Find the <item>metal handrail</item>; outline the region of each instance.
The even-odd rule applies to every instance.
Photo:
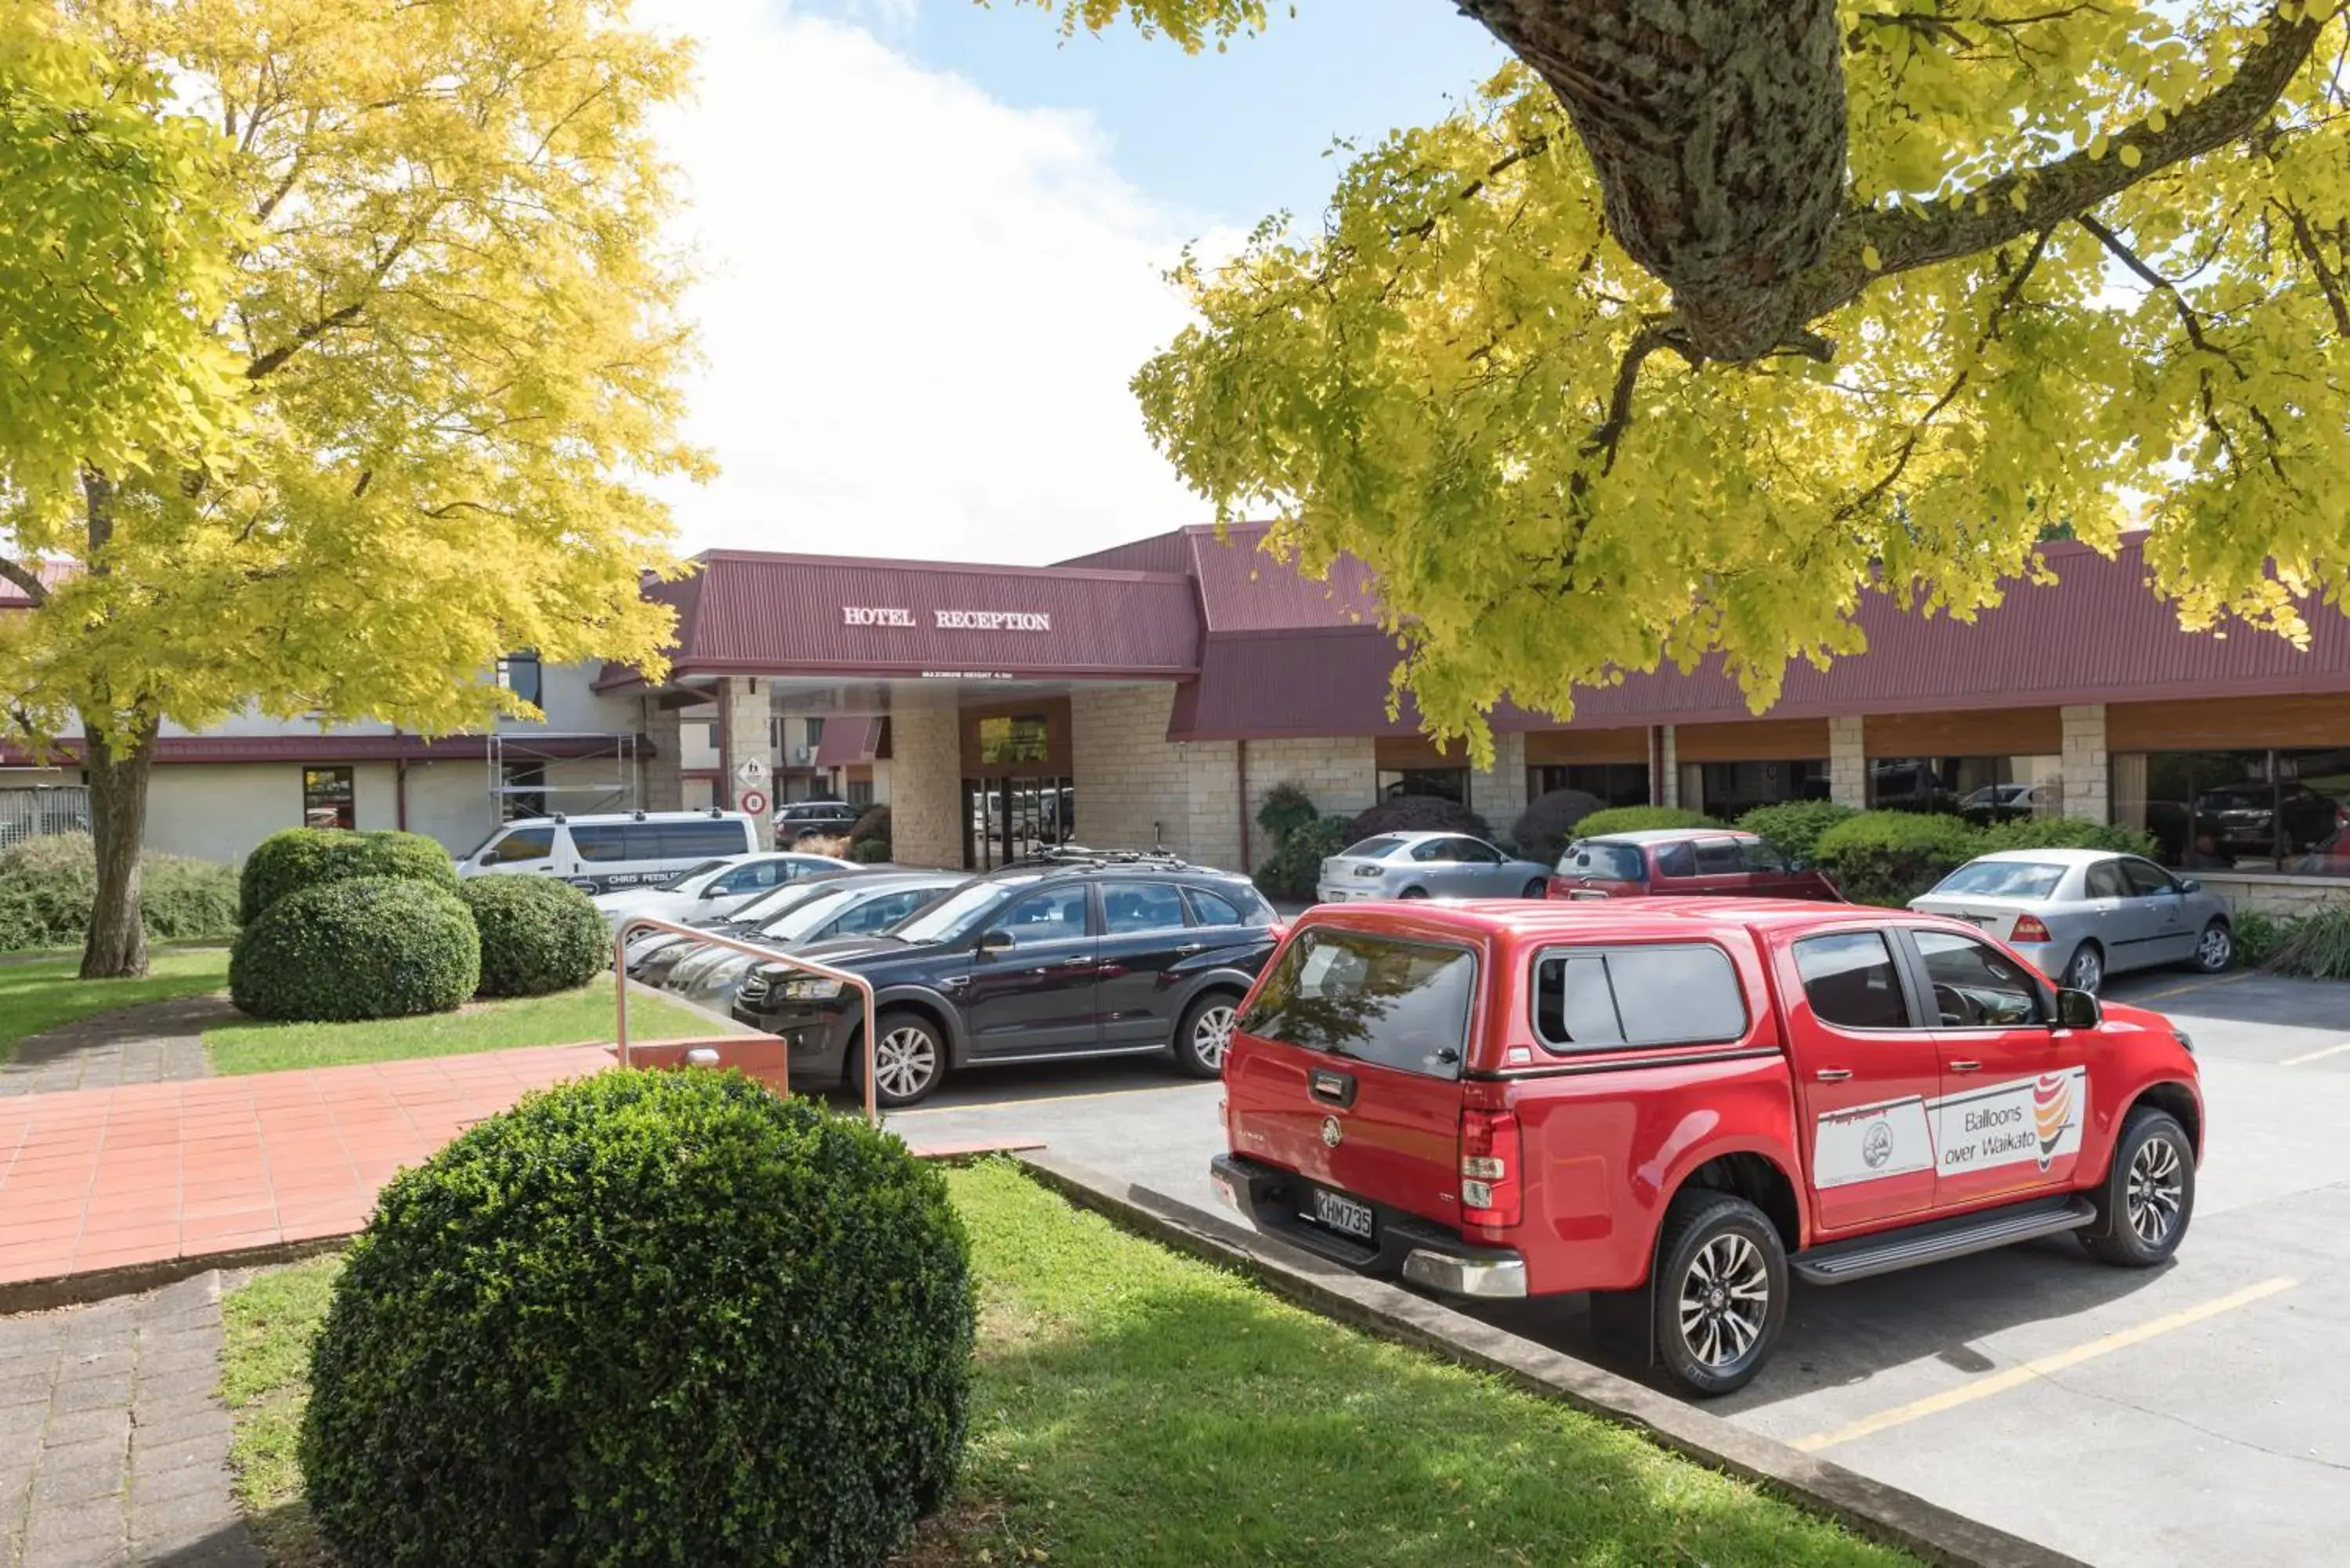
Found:
[[[863,1077],[864,1111],[869,1124],[879,1127],[875,1068],[877,1054],[875,989],[866,978],[804,957],[647,915],[626,918],[614,932],[614,963],[616,1006],[616,1040],[619,1065],[631,1066],[626,1003],[629,986],[626,971],[626,949],[630,935],[640,930],[659,930],[828,978],[858,990],[863,1001],[865,1067]],[[784,1057],[785,1092],[788,1092],[788,1044]]]

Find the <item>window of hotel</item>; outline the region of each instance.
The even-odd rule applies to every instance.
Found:
[[[1048,724],[1045,715],[1036,714],[981,719],[978,723],[980,759],[983,765],[1005,765],[1045,762],[1049,753]]]
[[[1440,797],[1467,807],[1470,804],[1470,770],[1464,767],[1381,769],[1377,775],[1378,792],[1382,799],[1392,799],[1409,795]]]
[[[1596,796],[1607,807],[1648,805],[1650,798],[1648,769],[1646,763],[1577,763],[1537,766],[1528,768],[1529,799],[1560,790],[1575,790]]]
[[[1721,763],[1683,763],[1680,769],[1682,805],[1723,821],[1731,821],[1758,806],[1794,801],[1829,799],[1828,767],[1825,758]]]
[[[1960,815],[1981,826],[2063,813],[2060,757],[2054,755],[1976,755],[1871,759],[1868,765],[1868,802],[1872,808]]]
[[[497,666],[497,681],[517,697],[534,705],[540,705],[542,694],[542,669],[540,659],[535,651],[522,650],[508,655],[499,660]]]
[[[852,781],[846,785],[845,795],[847,804],[861,807],[870,807],[874,803],[874,784],[869,781]]]
[[[353,769],[348,767],[307,768],[303,771],[304,824],[307,827],[351,829],[356,827]]]
[[[2155,838],[2160,863],[2185,870],[2240,870],[2350,877],[2350,747],[2303,750],[2115,753],[2111,763],[2116,821],[2145,830]]]

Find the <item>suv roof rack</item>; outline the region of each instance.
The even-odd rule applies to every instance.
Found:
[[[1189,864],[1165,848],[1097,850],[1076,845],[1065,845],[1040,848],[1004,863],[1005,867],[1051,866],[1103,867],[1116,866],[1145,866],[1166,869],[1189,869]]]

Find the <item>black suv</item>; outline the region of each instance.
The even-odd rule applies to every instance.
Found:
[[[1179,1066],[1201,1078],[1218,1075],[1235,1007],[1274,948],[1281,931],[1273,909],[1246,879],[1154,855],[1058,852],[980,877],[888,934],[808,945],[804,955],[867,978],[877,989],[876,1098],[882,1106],[904,1106],[927,1097],[949,1070],[987,1064],[1173,1052]],[[754,967],[735,995],[733,1018],[787,1041],[792,1080],[855,1083],[862,1072],[861,1002],[854,988],[777,963]]]
[[[867,809],[837,799],[783,803],[775,809],[775,836],[778,843],[796,843],[808,838],[839,836],[849,833]]]

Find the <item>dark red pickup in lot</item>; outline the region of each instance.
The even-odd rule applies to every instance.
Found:
[[[1791,1276],[1828,1284],[2070,1230],[2101,1260],[2145,1267],[2170,1256],[2189,1225],[2204,1128],[2198,1071],[2187,1040],[2158,1014],[2056,988],[1980,930],[1950,919],[1844,904],[1643,898],[1587,902],[1388,903],[1315,909],[1292,930],[1246,1002],[1223,1063],[1228,1150],[1211,1168],[1225,1197],[1263,1228],[1357,1268],[1469,1298],[1595,1293],[1595,1319],[1627,1325],[1683,1388],[1715,1395],[1742,1386],[1770,1355],[1785,1314]]]
[[[1824,872],[1796,861],[1757,835],[1724,828],[1677,828],[1632,831],[1577,840],[1566,846],[1547,885],[1552,898],[1699,896],[1769,898],[1842,902],[1842,892]]]

